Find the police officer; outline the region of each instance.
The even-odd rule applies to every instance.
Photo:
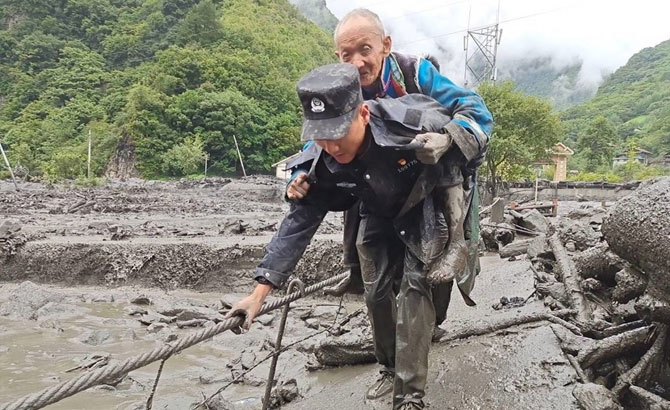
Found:
[[[350,64],[335,64],[316,69],[302,78],[297,87],[304,114],[302,140],[315,140],[297,159],[295,164],[309,170],[310,194],[294,202],[269,245],[255,276],[258,284],[252,293],[234,306],[230,314],[246,314],[246,329],[259,312],[267,293],[285,283],[327,212],[348,209],[359,198],[361,222],[356,242],[362,263],[370,264],[363,279],[372,285],[365,296],[376,339],[385,341],[376,345],[377,358],[393,377],[394,409],[423,409],[430,342],[435,315],[430,285],[426,281],[425,267],[441,253],[446,243],[444,216],[436,209],[433,192],[449,165],[441,161],[435,165],[426,165],[417,160],[415,149],[421,147],[415,140],[416,135],[425,132],[448,133],[450,137],[449,158],[460,155],[465,163],[485,147],[488,138],[480,138],[452,119],[448,109],[429,97],[413,94],[395,99],[382,99],[363,102],[358,71]],[[396,278],[401,278],[397,296],[391,285]],[[380,325],[379,321],[389,321],[395,326]]]
[[[428,95],[447,108],[452,116],[458,115],[460,124],[477,138],[489,138],[492,128],[492,117],[482,100],[475,92],[458,87],[446,77],[440,74],[436,61],[391,51],[392,39],[386,33],[380,18],[370,10],[359,8],[347,13],[339,22],[334,32],[335,52],[341,62],[353,64],[359,72],[364,99],[385,98],[396,98],[415,93]],[[465,206],[468,210],[465,225],[451,226],[452,233],[465,228],[468,241],[468,266],[463,272],[456,272],[458,286],[468,305],[475,304],[468,296],[479,268],[478,259],[478,200],[476,189],[476,169],[484,159],[481,151],[466,167],[466,194],[463,203],[452,207]],[[355,245],[360,220],[357,203],[350,212],[345,212],[344,241],[344,263],[351,272],[350,276],[333,287],[324,289],[326,294],[338,296],[344,293],[363,293],[360,261]],[[433,297],[437,313],[436,318],[434,339],[438,339],[445,333],[439,326],[446,318],[453,282],[433,287]],[[300,199],[307,195],[310,187],[305,170],[299,169],[293,175],[287,189],[287,198]],[[426,158],[445,149],[444,142],[437,139],[427,144]],[[390,382],[370,390],[369,398],[382,395],[390,390]],[[455,195],[446,200],[457,200]]]

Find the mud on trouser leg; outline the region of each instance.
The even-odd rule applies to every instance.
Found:
[[[393,287],[394,280],[402,271],[404,244],[398,240],[393,230],[393,225],[388,219],[367,216],[361,219],[356,243],[361,264],[361,271],[365,288],[365,299],[373,331],[375,347],[375,354],[378,361],[390,371],[394,371],[395,364],[396,320],[396,302]]]
[[[432,299],[431,289],[427,282],[423,263],[406,250],[404,261],[404,270],[399,293],[397,299],[396,350],[396,375],[394,385],[394,407],[406,402],[413,402],[420,403],[425,394],[425,389],[428,366],[428,355],[435,318],[435,310]]]

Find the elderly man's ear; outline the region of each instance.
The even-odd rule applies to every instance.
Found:
[[[392,41],[390,36],[385,36],[383,39],[382,43],[383,45],[383,51],[385,56],[387,56],[389,55],[391,51]]]

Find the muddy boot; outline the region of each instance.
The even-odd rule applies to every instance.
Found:
[[[435,326],[433,330],[432,338],[432,342],[435,343],[439,342],[443,337],[447,335],[448,332],[444,329],[438,326]]]
[[[440,205],[443,211],[448,225],[449,235],[449,242],[445,252],[437,258],[429,268],[427,278],[428,282],[432,285],[446,283],[452,280],[465,269],[467,262],[467,246],[464,235],[464,223],[466,215],[465,204],[465,197],[462,184],[456,185],[440,189],[441,195],[438,195]]]
[[[326,287],[324,289],[324,294],[332,296],[341,296],[346,293],[355,294],[364,294],[364,289],[360,267],[358,266],[351,266],[349,276],[343,279],[334,286]]]
[[[397,409],[400,410],[420,410],[425,408],[424,402],[420,401],[418,402],[410,402],[401,404]]]
[[[366,399],[373,400],[378,399],[393,392],[394,378],[394,374],[387,370],[382,370],[379,377],[375,383],[369,387],[366,393]]]

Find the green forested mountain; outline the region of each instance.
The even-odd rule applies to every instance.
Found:
[[[325,0],[289,0],[291,4],[292,4],[302,12],[305,17],[329,33],[333,33],[338,21],[337,19],[327,7]]]
[[[76,177],[84,174],[88,133],[93,137],[93,171],[100,176],[121,145],[135,158],[136,168],[142,176],[177,175],[195,173],[207,153],[213,172],[232,173],[237,166],[233,135],[237,137],[247,171],[268,171],[269,164],[299,148],[300,113],[294,85],[300,76],[315,66],[333,61],[332,40],[328,34],[304,18],[294,7],[283,0],[0,0],[0,139],[8,148],[13,164],[28,168],[31,174],[55,177]]]
[[[566,142],[572,145],[579,145],[578,141],[584,137],[588,129],[593,127],[596,121],[600,124],[599,129],[612,127],[619,150],[625,147],[635,146],[649,150],[656,154],[670,152],[670,39],[652,48],[646,48],[631,57],[629,61],[605,80],[592,100],[564,111],[562,116],[567,132]]]

